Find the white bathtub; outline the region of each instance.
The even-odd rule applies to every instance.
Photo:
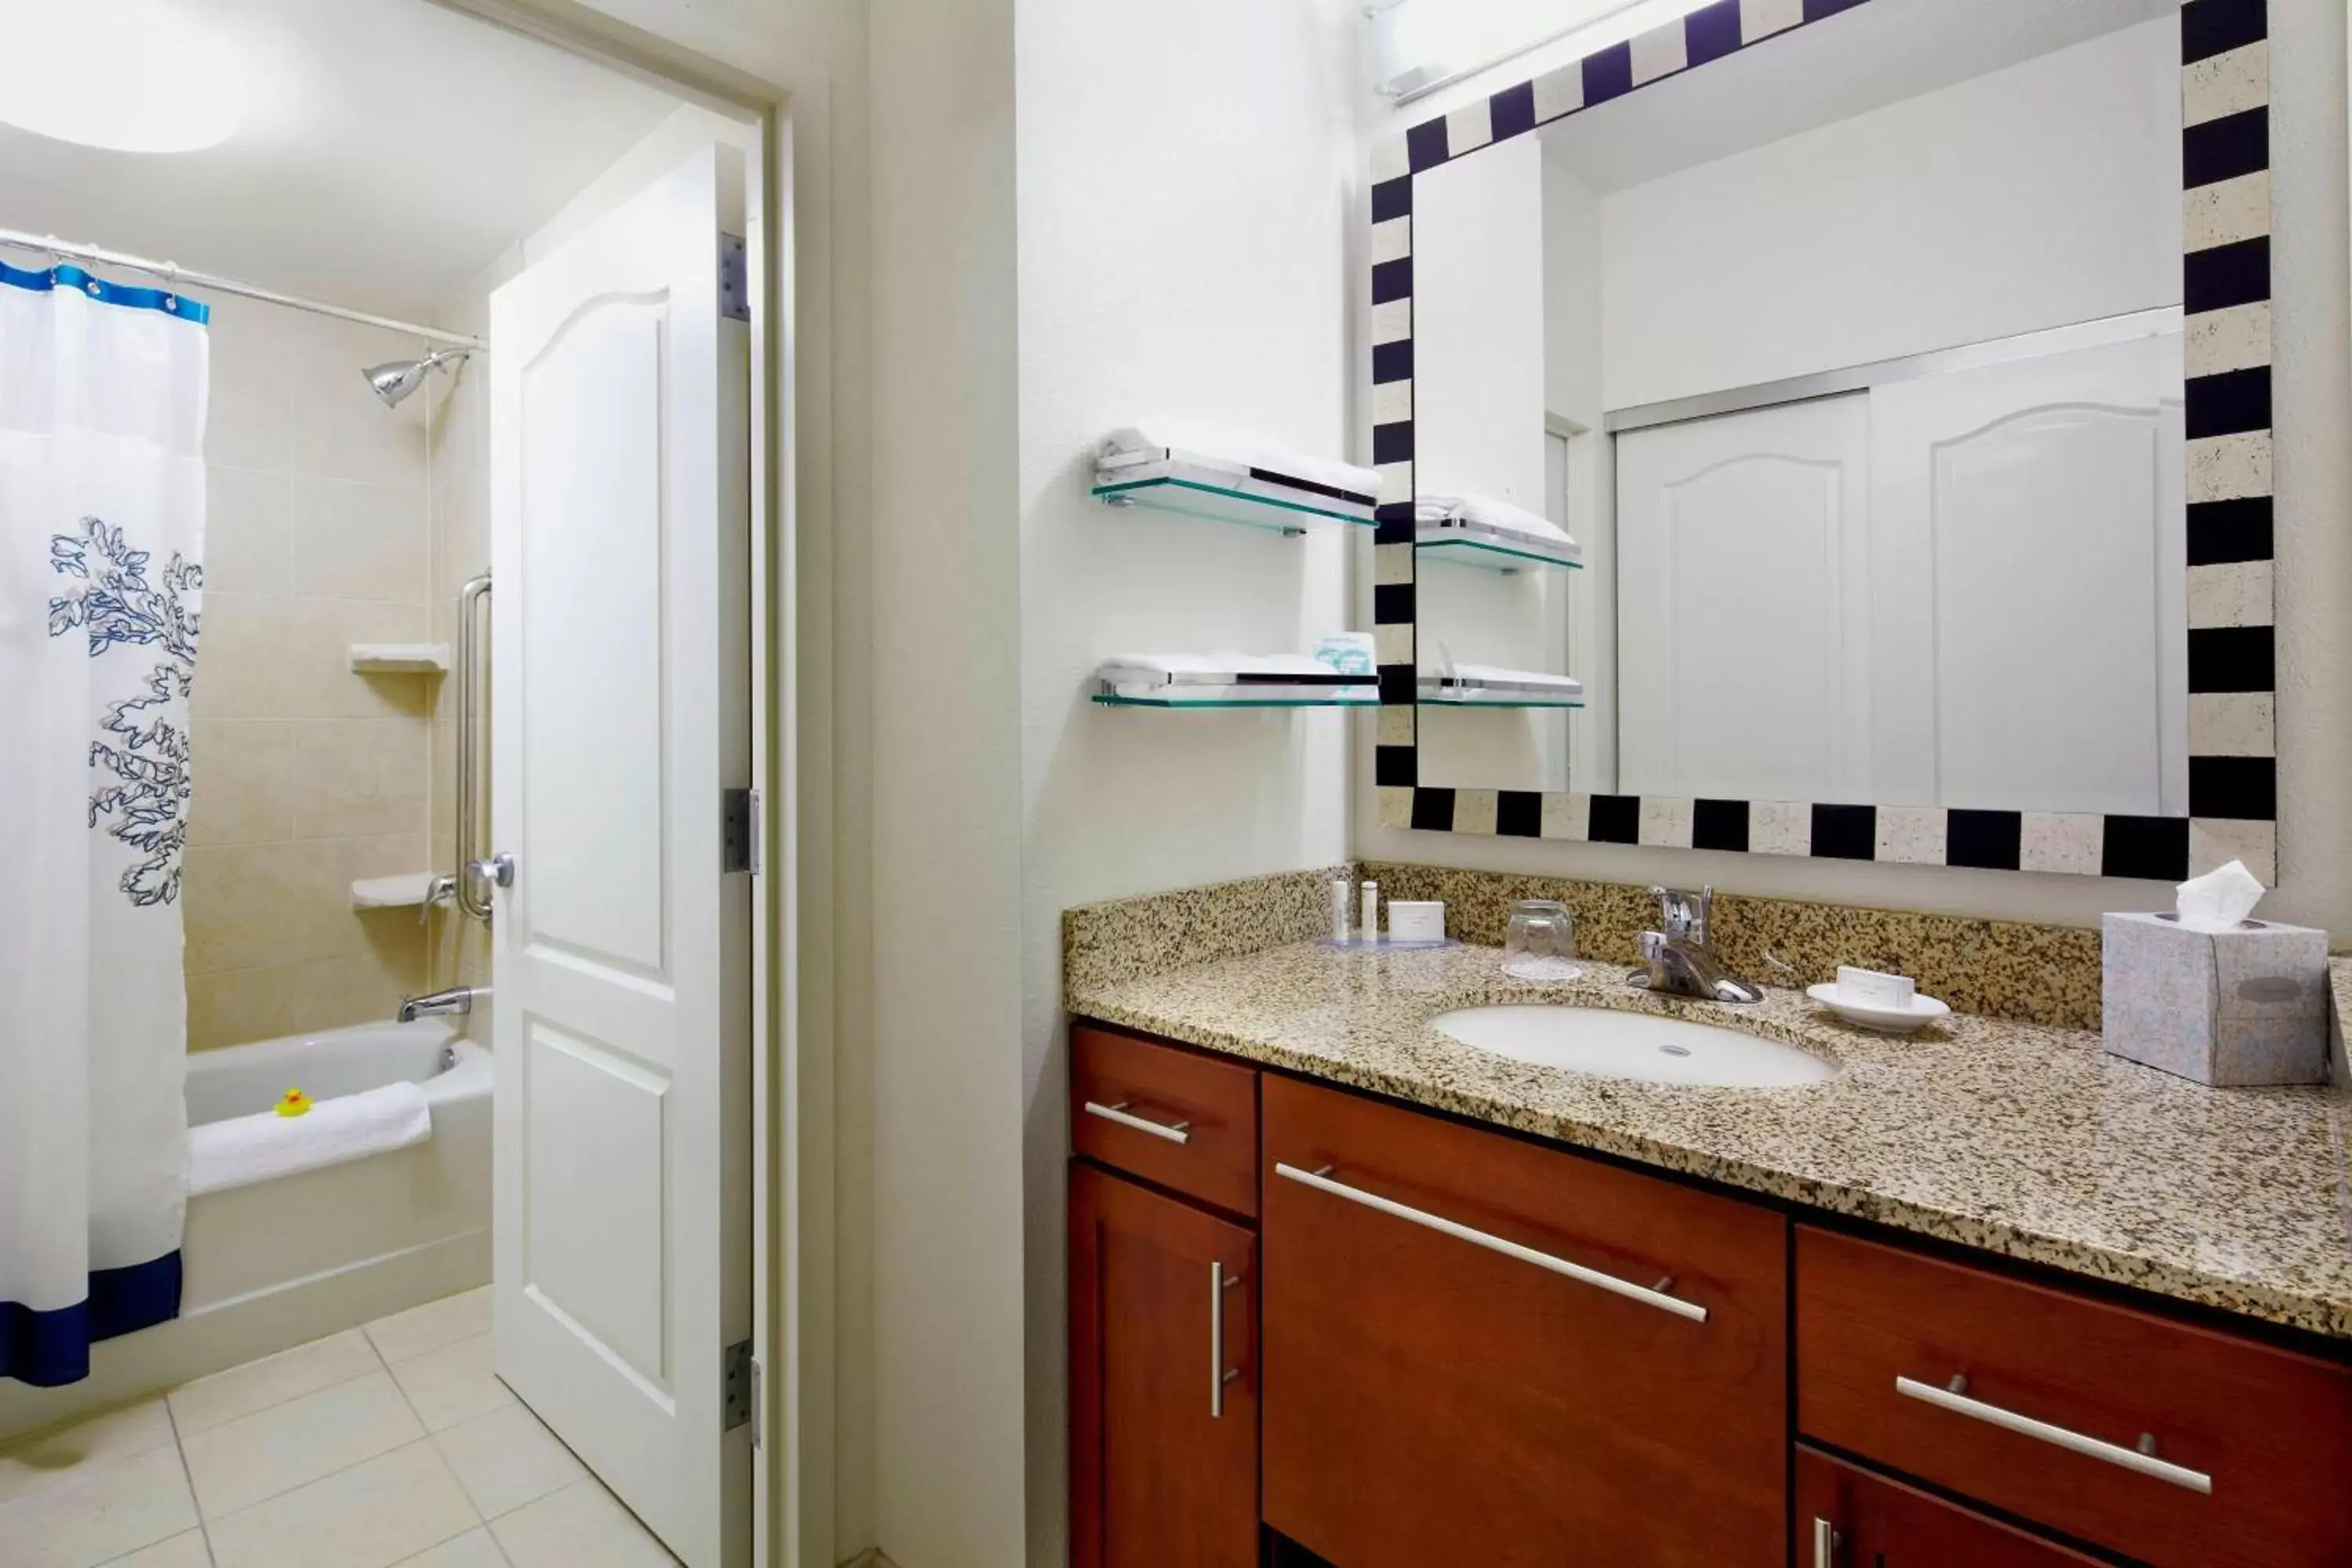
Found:
[[[488,1052],[435,1018],[406,1025],[375,1024],[195,1053],[189,1058],[186,1093],[192,1126],[267,1110],[291,1085],[320,1100],[406,1079],[423,1084],[434,1123],[428,1142],[257,1184],[190,1197],[184,1235],[183,1311],[179,1320],[93,1346],[91,1377],[59,1389],[35,1389],[0,1379],[0,1439],[285,1349],[489,1280],[492,1125],[491,1066]]]

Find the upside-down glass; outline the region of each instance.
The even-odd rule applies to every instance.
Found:
[[[1545,981],[1564,981],[1578,978],[1581,972],[1576,963],[1573,917],[1563,903],[1547,900],[1526,900],[1513,902],[1505,948],[1504,971],[1517,978]]]

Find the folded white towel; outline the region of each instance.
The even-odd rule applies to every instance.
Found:
[[[432,1135],[431,1111],[421,1085],[400,1082],[356,1094],[319,1100],[301,1117],[281,1117],[271,1110],[190,1128],[190,1193],[195,1194],[237,1187],[425,1142]]]
[[[1466,494],[1425,494],[1416,498],[1416,518],[1423,521],[1437,521],[1451,517],[1459,518],[1485,528],[1558,544],[1574,545],[1571,536],[1546,518],[1498,499]]]
[[[1377,497],[1380,479],[1375,470],[1297,451],[1262,437],[1230,427],[1197,422],[1154,420],[1139,426],[1122,426],[1107,437],[1098,449],[1098,458],[1107,461],[1142,453],[1175,452],[1188,458],[1244,475],[1252,468],[1366,498]]]

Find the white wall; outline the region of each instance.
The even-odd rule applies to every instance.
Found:
[[[1067,1146],[1066,1065],[1060,1005],[1061,910],[1097,899],[1328,864],[1346,853],[1349,722],[1344,712],[1184,714],[1098,709],[1086,700],[1087,675],[1111,652],[1231,648],[1295,652],[1348,624],[1347,539],[1334,531],[1296,539],[1139,510],[1113,511],[1087,499],[1088,447],[1114,425],[1154,416],[1212,417],[1333,456],[1347,448],[1348,74],[1355,14],[1337,0],[1200,0],[1180,6],[1023,0],[1018,21],[1024,1037],[1021,1068],[1028,1147],[1030,1563],[1066,1560],[1064,1166]]]
[[[2352,327],[2347,327],[2347,17],[2340,0],[2273,0],[2273,158],[2280,655],[2281,885],[2263,907],[2272,917],[2329,927],[2343,945],[2352,935],[2352,731],[2340,717],[2352,704]],[[1633,882],[1711,883],[1729,891],[2089,925],[2105,910],[2147,908],[2156,895],[2147,884],[2089,879],[1433,835],[1381,828],[1370,750],[1357,757],[1353,849],[1361,856]],[[1359,183],[1373,142],[1553,64],[1529,58],[1396,113],[1365,96],[1358,98]],[[1359,450],[1369,450],[1367,304],[1360,278],[1356,284]],[[1369,587],[1361,587],[1358,613],[1370,624]]]
[[[1603,196],[1605,405],[1618,409],[2180,302],[2179,67],[2177,22],[2148,23],[1876,110]]]

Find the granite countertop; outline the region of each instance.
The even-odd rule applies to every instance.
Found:
[[[1582,982],[1539,986],[1505,976],[1492,947],[1376,954],[1341,952],[1310,942],[1140,978],[1072,979],[1072,1013],[1738,1187],[2326,1335],[2352,1340],[2352,1186],[2345,1133],[2352,1100],[2335,1089],[2212,1089],[2105,1054],[2096,1033],[1959,1016],[1905,1039],[1843,1026],[1796,992],[1773,990],[1761,1004],[1738,1008],[1656,997],[1623,986],[1622,967],[1592,961]],[[1838,1078],[1813,1087],[1764,1089],[1651,1085],[1524,1065],[1459,1045],[1428,1026],[1431,1016],[1463,1005],[1550,1001],[1676,1014],[1799,1045],[1840,1065]]]

